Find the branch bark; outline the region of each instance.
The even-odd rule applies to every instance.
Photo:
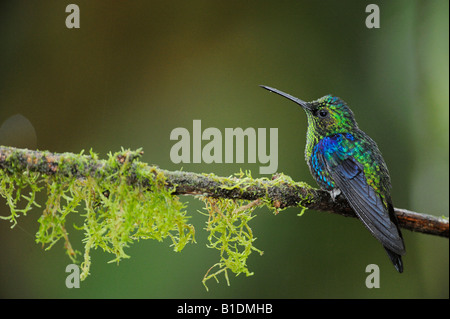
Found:
[[[212,174],[202,174],[180,171],[170,171],[161,169],[155,166],[148,166],[148,179],[133,179],[134,173],[129,171],[129,183],[141,187],[147,187],[149,179],[155,178],[157,174],[163,174],[166,179],[166,187],[173,189],[173,195],[201,195],[216,198],[242,199],[251,201],[261,199],[270,202],[275,209],[282,208],[300,206],[319,211],[325,211],[348,217],[357,217],[346,201],[341,195],[334,202],[328,192],[313,188],[303,183],[294,183],[288,180],[281,174],[274,175],[271,180],[263,178],[259,179],[230,177],[219,177]],[[46,151],[37,151],[0,146],[0,169],[8,173],[15,173],[28,171],[37,172],[45,176],[62,176],[72,178],[84,178],[89,176],[99,178],[109,176],[116,173],[113,168],[109,167],[107,161],[94,158],[90,156],[70,153],[53,153]],[[400,227],[408,230],[449,238],[449,219],[410,211],[405,209],[395,208]],[[133,162],[141,156],[143,152],[139,151],[124,151],[115,157],[120,164],[126,161]],[[136,166],[130,165],[129,170],[135,170]]]

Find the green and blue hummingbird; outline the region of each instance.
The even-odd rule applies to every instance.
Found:
[[[340,194],[344,196],[359,218],[375,238],[380,241],[398,272],[403,272],[403,264],[401,256],[405,254],[405,247],[394,210],[390,194],[391,184],[388,169],[376,143],[365,133],[359,129],[352,112],[345,102],[339,98],[331,95],[327,95],[317,100],[310,102],[306,102],[276,89],[265,86],[260,86],[265,89],[278,94],[300,105],[307,114],[308,124],[305,157],[311,173],[321,188],[330,192],[333,199]]]

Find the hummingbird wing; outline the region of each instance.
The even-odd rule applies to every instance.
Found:
[[[375,238],[377,238],[387,250],[390,257],[392,252],[399,255],[403,255],[405,251],[403,240],[395,219],[396,218],[392,207],[389,202],[386,206],[382,199],[376,192],[373,187],[368,184],[364,172],[364,166],[351,156],[344,159],[340,158],[335,158],[339,155],[328,157],[321,154],[323,160],[326,164],[327,169],[335,183],[347,200],[357,215]]]

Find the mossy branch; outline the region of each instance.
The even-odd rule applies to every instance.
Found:
[[[328,212],[348,217],[357,217],[347,201],[341,196],[333,200],[328,192],[314,188],[302,182],[294,182],[288,177],[282,174],[275,174],[270,181],[265,178],[257,179],[237,177],[227,178],[195,173],[178,171],[174,172],[168,171],[163,171],[169,186],[175,186],[175,194],[193,195],[200,194],[214,198],[225,198],[251,200],[263,199],[277,209],[300,206],[309,209]],[[449,221],[447,217],[439,217],[415,212],[399,208],[395,208],[400,227],[412,231],[449,238]]]
[[[219,177],[212,174],[200,174],[189,172],[164,170],[138,161],[144,152],[125,150],[109,155],[108,160],[101,160],[93,151],[88,155],[68,153],[61,154],[0,146],[0,194],[5,197],[12,214],[2,219],[8,219],[15,225],[20,214],[25,214],[35,206],[39,206],[35,200],[36,193],[47,187],[48,200],[39,221],[41,225],[36,240],[51,247],[62,237],[69,256],[74,259],[78,253],[71,246],[65,226],[66,216],[77,208],[83,201],[85,205],[84,224],[76,227],[85,231],[85,249],[83,267],[83,279],[88,275],[90,262],[89,249],[99,247],[116,255],[115,261],[128,257],[123,249],[138,238],[151,238],[159,240],[169,237],[175,250],[179,251],[189,242],[194,240],[194,227],[187,223],[188,217],[177,195],[195,195],[203,201],[209,216],[206,229],[210,232],[210,247],[220,250],[221,261],[211,268],[218,266],[219,270],[212,274],[205,275],[204,281],[223,272],[228,281],[227,271],[251,275],[246,266],[246,259],[252,251],[262,252],[253,246],[254,237],[248,223],[254,217],[252,213],[255,208],[264,205],[278,212],[287,207],[299,207],[335,213],[345,216],[356,217],[346,201],[340,196],[334,202],[328,192],[316,189],[302,182],[295,182],[285,174],[276,174],[270,179],[264,178],[254,179],[247,173],[240,173],[233,177]],[[447,219],[396,208],[396,213],[401,227],[413,231],[449,238],[449,223]],[[23,208],[18,208],[20,200],[27,202]]]

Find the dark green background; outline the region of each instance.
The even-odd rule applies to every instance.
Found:
[[[170,131],[178,126],[192,130],[192,119],[202,119],[202,128],[217,127],[223,132],[226,127],[279,128],[278,171],[315,186],[303,158],[306,128],[306,115],[294,104],[259,88],[259,84],[273,86],[308,101],[332,92],[346,100],[354,112],[361,128],[376,140],[390,169],[393,186],[392,194],[395,206],[430,214],[449,215],[449,1],[213,1],[77,1],[81,11],[81,29],[66,29],[65,1],[7,1],[0,4],[0,124],[0,144],[62,152],[78,152],[92,148],[104,158],[109,151],[142,147],[145,152],[143,160],[166,169],[214,173],[227,176],[247,168],[257,177],[259,164],[172,164],[168,153],[174,142],[169,140]],[[298,209],[288,209],[276,216],[264,208],[260,210],[250,224],[257,239],[254,245],[264,251],[264,256],[251,255],[247,265],[255,274],[250,277],[230,275],[231,287],[222,276],[219,284],[212,280],[206,293],[201,281],[208,268],[218,261],[218,251],[206,248],[205,217],[197,212],[202,206],[195,198],[187,197],[189,213],[196,228],[196,244],[189,245],[180,253],[173,252],[169,242],[139,241],[126,251],[132,256],[118,265],[106,263],[114,257],[97,250],[93,252],[91,274],[79,289],[66,289],[64,269],[69,262],[61,243],[45,252],[34,240],[40,208],[19,219],[19,225],[11,230],[8,222],[0,220],[0,297],[41,298],[53,297],[226,298],[449,298],[449,239],[403,231],[408,254],[404,257],[405,271],[401,276],[394,269],[381,246],[357,220],[309,210],[300,218]],[[381,289],[367,289],[365,267],[371,263],[379,264],[381,271]],[[381,13],[381,29],[367,29],[365,6],[377,2]],[[69,230],[74,246],[81,251],[81,234],[70,226],[83,221],[76,215],[69,219]],[[9,214],[4,200],[0,198],[0,215]]]

